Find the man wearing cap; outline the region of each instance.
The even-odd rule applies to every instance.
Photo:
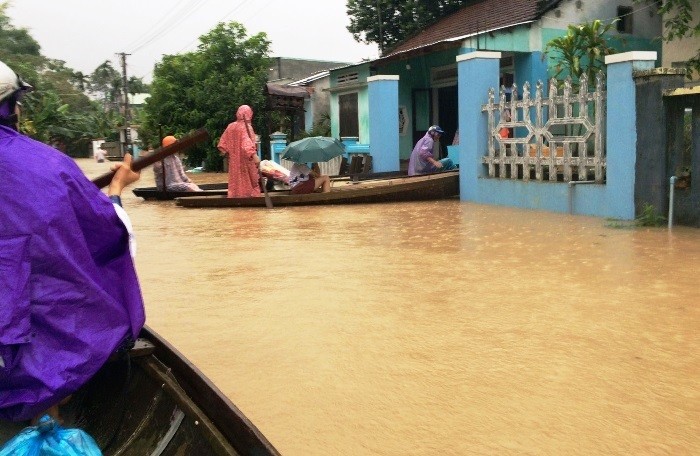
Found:
[[[451,170],[457,168],[449,157],[441,160],[436,160],[433,156],[433,149],[435,140],[438,140],[444,132],[439,126],[433,125],[428,130],[424,136],[417,142],[414,148],[409,161],[408,174],[410,176]]]

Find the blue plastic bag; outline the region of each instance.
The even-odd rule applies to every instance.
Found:
[[[103,456],[101,451],[92,437],[81,429],[65,429],[57,424],[55,420],[48,415],[44,415],[39,421],[38,425],[27,427],[0,448],[0,456]]]

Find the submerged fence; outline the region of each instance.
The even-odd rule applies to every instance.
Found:
[[[511,87],[511,98],[507,101],[506,87],[501,87],[498,105],[495,101],[495,91],[492,87],[488,93],[488,103],[482,106],[482,111],[488,114],[488,151],[481,161],[488,169],[488,177],[493,178],[546,181],[593,181],[597,183],[605,183],[606,163],[604,143],[605,99],[603,76],[600,72],[596,78],[596,86],[594,92],[589,92],[587,77],[581,77],[577,94],[570,78],[565,79],[560,95],[556,79],[550,80],[548,98],[543,98],[543,82],[537,81],[534,98],[531,97],[529,81],[524,84],[522,97],[518,100],[516,84]]]

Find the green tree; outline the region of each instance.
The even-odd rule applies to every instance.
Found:
[[[352,34],[356,41],[366,43],[376,43],[383,53],[441,18],[453,13],[472,2],[471,0],[348,0],[346,4],[346,11],[350,19],[350,24],[347,28]]]
[[[90,87],[93,93],[100,95],[105,108],[109,107],[116,108],[115,104],[119,98],[122,83],[120,74],[114,68],[108,59],[94,69],[90,76]]]
[[[604,57],[616,51],[609,45],[606,35],[614,25],[615,21],[605,25],[599,20],[595,20],[589,23],[568,26],[566,34],[551,40],[546,45],[544,54],[554,63],[554,77],[560,80],[569,75],[575,83],[579,81],[583,75],[587,76],[589,85],[595,85],[595,75],[604,68]]]
[[[700,3],[695,0],[657,0],[658,12],[663,18],[664,22],[664,31],[661,37],[664,41],[669,42],[686,38],[700,38]],[[685,62],[688,70],[687,78],[692,78],[693,70],[700,75],[700,45],[699,45],[695,55]],[[635,0],[635,3],[648,3],[650,0]],[[695,12],[695,20],[692,18]],[[700,44],[700,39],[696,40]]]
[[[10,5],[8,1],[0,4],[0,59],[9,65],[13,61],[12,56],[22,55],[29,56],[40,56],[40,47],[37,41],[32,38],[27,30],[23,28],[15,28],[11,23],[6,11]]]
[[[25,80],[31,83],[35,84],[38,77],[37,71],[43,64],[45,59],[41,56],[39,44],[34,40],[26,29],[20,29],[16,28],[11,24],[9,16],[7,16],[6,11],[9,6],[9,2],[0,3],[0,60],[7,64]]]
[[[146,120],[138,131],[141,138],[159,138],[161,134],[181,136],[193,130],[204,127],[210,133],[212,142],[194,148],[189,154],[190,163],[199,164],[204,160],[208,169],[222,169],[222,160],[215,146],[221,134],[228,124],[234,120],[237,108],[242,104],[249,104],[255,112],[254,125],[257,132],[263,132],[265,124],[263,87],[267,79],[269,64],[269,42],[264,32],[247,38],[245,28],[239,23],[231,22],[227,24],[221,23],[208,33],[202,36],[197,51],[179,55],[165,56],[162,61],[156,64],[151,85],[151,95],[145,104]]]
[[[21,125],[22,131],[36,139],[55,146],[73,155],[85,155],[88,151],[90,138],[107,136],[109,131],[114,131],[114,119],[104,113],[98,104],[90,100],[86,93],[86,76],[66,66],[64,61],[47,58],[40,53],[40,47],[26,29],[15,29],[6,13],[9,3],[0,3],[0,59],[7,64],[25,80],[38,89],[23,98],[22,121]]]
[[[149,93],[149,86],[143,82],[143,78],[139,78],[133,76],[128,79],[128,90],[130,94],[145,93]]]
[[[616,21],[606,24],[597,19],[591,22],[574,25],[569,25],[565,35],[550,40],[545,47],[543,58],[549,58],[554,64],[554,76],[561,84],[566,77],[571,77],[576,92],[583,76],[587,77],[587,85],[591,88],[595,87],[597,73],[604,69],[604,57],[615,52],[614,48],[609,46],[607,34],[614,25]],[[577,136],[582,133],[583,125],[576,127],[566,124],[564,134],[569,136],[575,128]],[[574,150],[578,150],[578,144],[573,144]]]

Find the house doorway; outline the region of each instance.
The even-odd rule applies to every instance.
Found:
[[[458,128],[458,97],[457,86],[442,87],[437,90],[437,108],[438,114],[437,119],[437,123],[445,132],[440,140],[440,158],[447,158],[447,146],[452,145],[456,133]]]

